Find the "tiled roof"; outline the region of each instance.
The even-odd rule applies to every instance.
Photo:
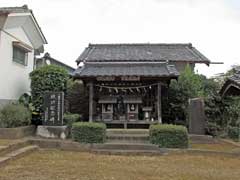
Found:
[[[79,67],[73,74],[74,77],[87,77],[108,76],[138,76],[157,77],[178,77],[179,73],[176,69],[174,65],[169,65],[165,63],[156,63],[152,62],[154,63],[85,63],[83,67]]]
[[[237,72],[237,73],[227,79],[233,82],[238,85],[239,85],[239,89],[240,87],[240,71]]]
[[[204,63],[209,64],[211,61],[202,54],[190,44],[90,44],[82,53],[77,60],[78,63],[82,62],[86,62],[93,61],[91,62],[100,61],[167,61],[165,60],[172,61],[182,61],[198,63]]]
[[[228,78],[227,79],[222,87],[220,91],[220,94],[224,95],[223,96],[227,94],[232,95],[240,95],[240,71],[237,71],[234,75]]]

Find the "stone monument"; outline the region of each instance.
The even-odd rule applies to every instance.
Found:
[[[204,103],[203,99],[199,98],[189,99],[189,133],[192,134],[204,135],[205,133],[205,116],[204,107]]]
[[[64,107],[64,93],[62,92],[46,92],[43,98],[43,109],[44,111],[42,119],[43,119],[43,124],[42,126],[38,126],[37,131],[37,135],[41,137],[50,138],[56,138],[65,139],[68,135],[69,129],[68,131],[67,126],[64,125],[63,119]]]

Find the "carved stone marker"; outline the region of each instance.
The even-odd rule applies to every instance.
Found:
[[[203,99],[199,98],[194,98],[196,99],[190,99],[189,102],[189,133],[191,134],[195,134],[204,135],[205,133],[205,116],[204,107],[204,103]]]
[[[64,93],[62,92],[49,92],[44,95],[44,101],[43,106],[44,112],[43,121],[43,125],[52,126],[61,126],[63,125],[63,121],[64,103]]]
[[[44,100],[43,107],[44,111],[43,118],[43,126],[38,126],[37,129],[36,134],[41,137],[48,138],[53,138],[66,139],[69,133],[69,130],[67,126],[64,126],[63,120],[64,106],[64,93],[62,92],[49,92],[44,95]]]

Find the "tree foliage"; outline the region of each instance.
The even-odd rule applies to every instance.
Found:
[[[223,129],[228,127],[229,126],[239,126],[240,114],[240,110],[239,112],[240,106],[240,97],[233,97],[231,96],[223,98],[218,95],[214,96],[212,96],[205,99],[205,109],[207,120],[208,122],[215,123],[215,125],[222,127]]]
[[[84,120],[88,119],[88,109],[89,105],[88,100],[88,91],[86,91],[84,85],[81,81],[69,79],[67,84],[66,99],[68,106],[67,111],[71,113],[77,114],[81,114],[82,115],[82,119]]]
[[[171,81],[168,91],[168,97],[163,99],[163,118],[169,122],[167,123],[174,123],[186,125],[186,120],[188,116],[188,99],[198,97],[203,95],[203,89],[201,76],[198,76],[200,75],[194,73],[190,66],[186,66],[185,70],[181,73],[178,79],[178,81],[174,80]]]
[[[184,125],[187,125],[188,115],[188,111],[189,99],[199,97],[205,98],[214,96],[218,94],[219,86],[219,84],[213,79],[209,79],[203,75],[196,74],[191,68],[190,66],[186,66],[185,70],[181,73],[178,79],[179,80],[172,80],[168,89],[168,96],[163,97],[163,117],[165,122]]]
[[[45,92],[49,92],[54,91],[56,92],[61,91],[65,91],[66,89],[66,83],[68,78],[68,74],[66,70],[63,68],[58,66],[52,65],[47,65],[49,66],[44,66],[38,69],[37,69],[30,73],[31,83],[31,90],[33,106],[35,107],[35,111],[37,111],[42,112],[43,96]]]
[[[235,127],[240,125],[239,120],[240,122],[240,110],[239,112],[240,106],[240,97],[234,96],[221,97],[219,93],[220,88],[226,79],[227,77],[231,76],[236,72],[239,67],[235,66],[233,66],[230,70],[223,74],[219,75],[214,78],[214,82],[217,82],[218,86],[215,93],[211,94],[205,98],[205,111],[207,123],[211,128],[213,132],[219,130],[217,131],[227,132],[228,127]],[[212,134],[210,131],[208,133]]]

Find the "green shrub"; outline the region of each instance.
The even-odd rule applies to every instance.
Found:
[[[54,65],[48,65],[37,69],[30,73],[31,83],[31,87],[32,101],[34,108],[35,106],[35,111],[40,112],[42,112],[43,98],[44,93],[47,92],[56,92],[65,91],[66,89],[66,85],[68,77],[68,73],[67,72],[64,68]]]
[[[65,123],[68,127],[72,127],[72,124],[76,122],[80,121],[81,115],[79,114],[65,113],[64,116],[63,120],[64,118],[64,125]]]
[[[150,128],[150,141],[152,144],[156,144],[160,146],[160,147],[169,148],[187,148],[189,143],[187,130],[186,127],[178,125],[166,125],[168,124],[162,125],[163,124],[160,124],[156,125],[151,125]]]
[[[231,139],[239,141],[237,140],[239,140],[240,128],[238,127],[230,127],[232,126],[228,127],[228,135]]]
[[[206,122],[206,124],[205,131],[207,135],[216,136],[218,136],[221,130],[222,130],[220,126],[215,123],[211,122]]]
[[[29,110],[27,108],[20,104],[10,104],[3,107],[0,112],[0,127],[5,128],[12,128],[16,127],[29,125],[31,122],[31,114]]]
[[[77,122],[72,124],[72,137],[74,141],[77,141],[83,143],[102,143],[105,141],[106,137],[106,125],[102,123],[97,123],[81,122]]]

